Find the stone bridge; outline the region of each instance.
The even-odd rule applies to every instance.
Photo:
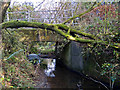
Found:
[[[25,34],[26,35],[25,38],[29,38],[29,40],[34,41],[47,42],[62,42],[64,39],[65,38],[55,32],[47,30],[40,29],[38,28],[39,29],[31,28],[25,28],[23,29],[18,29],[14,30],[17,32],[21,32]]]

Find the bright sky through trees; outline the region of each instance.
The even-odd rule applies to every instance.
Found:
[[[35,7],[39,5],[41,2],[42,4],[40,5],[42,5],[41,8],[47,7],[51,7],[51,4],[57,2],[61,1],[59,0],[11,0],[11,6],[12,6],[14,2],[22,3],[27,2],[32,2],[34,6]],[[43,2],[44,3],[42,3],[42,2]],[[53,5],[52,4],[52,6],[53,6]]]

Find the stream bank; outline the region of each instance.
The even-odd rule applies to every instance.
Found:
[[[86,89],[84,90],[95,89],[101,90],[102,89],[106,90],[105,89],[102,85],[97,84],[94,82],[90,80],[83,78],[80,74],[73,72],[65,67],[60,65],[59,65],[55,67],[57,68],[56,69],[54,73],[55,75],[55,77],[47,77],[44,73],[44,69],[38,68],[37,68],[36,72],[38,75],[38,76],[35,80],[35,84],[36,84],[35,88],[58,88],[65,89],[67,88],[77,90],[75,89],[81,90],[79,89],[83,90]]]

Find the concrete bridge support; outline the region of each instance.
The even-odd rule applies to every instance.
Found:
[[[83,47],[81,47],[81,44],[77,42],[72,41],[66,45],[61,53],[60,57],[61,57],[60,61],[68,68],[72,70],[85,75],[85,76],[89,76],[95,79],[96,80],[108,83],[109,85],[109,79],[104,76],[103,77],[100,73],[101,71],[99,70],[95,60],[93,58],[94,55],[90,55],[86,55],[86,57],[83,57],[82,53],[83,49]],[[119,86],[120,84],[120,80],[119,78],[117,79],[116,80],[115,86]],[[89,52],[87,53],[89,54]]]

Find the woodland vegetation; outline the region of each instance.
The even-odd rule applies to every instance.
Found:
[[[22,11],[33,10],[35,9],[31,6],[21,6],[23,7],[16,6],[12,8],[10,7],[8,8],[11,2],[3,3],[0,2],[1,5],[4,5],[0,8],[0,12],[2,16],[0,16],[0,28],[1,26],[0,34],[2,30],[2,34],[3,36],[2,39],[3,45],[2,45],[4,49],[3,52],[4,58],[8,58],[9,57],[14,53],[18,51],[19,52],[8,60],[2,59],[2,64],[3,72],[1,71],[1,82],[3,87],[13,87],[11,88],[19,87],[26,87],[35,86],[31,83],[33,82],[32,77],[33,76],[35,75],[34,71],[33,66],[32,64],[25,60],[26,56],[23,51],[19,51],[22,50],[22,49],[27,52],[27,47],[25,43],[20,41],[19,39],[23,37],[25,35],[22,33],[16,33],[13,29],[13,31],[8,28],[14,29],[14,28],[18,29],[24,27],[39,28],[45,30],[47,30],[58,33],[69,41],[75,41],[77,42],[86,44],[85,49],[83,53],[85,54],[89,52],[94,55],[94,57],[100,69],[99,70],[100,74],[103,75],[109,79],[110,84],[110,88],[112,89],[116,79],[119,78],[120,74],[120,36],[119,23],[118,19],[119,17],[118,6],[119,4],[115,2],[104,2],[84,3],[80,3],[76,4],[78,5],[74,12],[74,16],[73,16],[68,19],[64,20],[63,21],[62,19],[60,24],[56,24],[52,23],[51,24],[38,22],[31,21],[31,22],[27,21],[11,20],[13,21],[4,22],[5,16],[6,11],[8,10],[8,12],[13,11],[24,10]],[[61,6],[63,8],[57,7],[55,8],[59,11],[60,15],[64,15],[63,11],[62,10],[70,8],[71,3],[62,3]],[[86,6],[84,8],[84,12],[81,12],[82,6]],[[77,25],[72,25],[73,21],[75,24],[75,22],[80,23]],[[103,58],[101,56],[105,54],[107,54],[107,56]],[[32,72],[28,73],[30,69],[31,71]],[[97,62],[101,61],[101,63]],[[27,80],[23,79],[27,78]],[[70,15],[71,16],[71,13],[69,13]],[[31,82],[28,84],[26,83]]]

